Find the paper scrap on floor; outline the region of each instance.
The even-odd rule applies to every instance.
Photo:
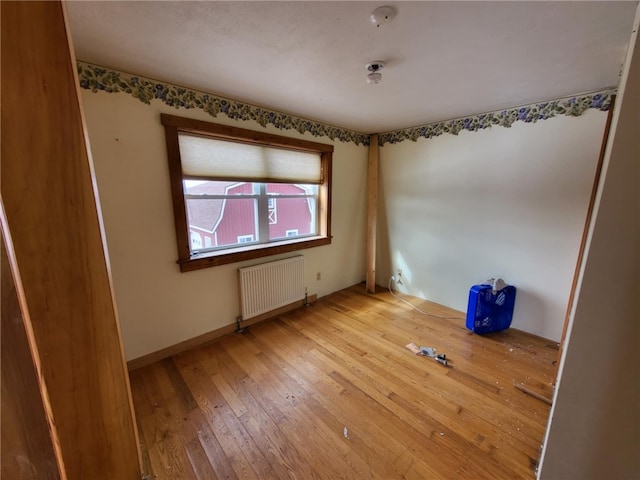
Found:
[[[417,355],[425,356],[430,357],[436,357],[436,350],[431,347],[418,346],[413,342],[406,345],[405,346],[408,350]]]
[[[414,343],[413,342],[406,345],[405,346],[408,350],[417,355],[422,355],[422,352],[421,352],[419,347]]]

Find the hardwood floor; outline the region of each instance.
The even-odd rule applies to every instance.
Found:
[[[463,314],[438,305],[408,297],[418,307],[433,314],[456,319],[433,318],[420,313],[385,292],[367,295],[364,285],[358,285],[318,300],[315,304],[251,327],[243,334],[229,335],[216,342],[130,372],[130,376],[146,472],[159,479],[533,479],[550,406],[516,389],[514,383],[523,383],[529,388],[550,397],[558,344],[511,329],[482,337],[466,331]],[[435,348],[452,360],[449,369],[426,357],[416,356],[403,347],[410,342]]]

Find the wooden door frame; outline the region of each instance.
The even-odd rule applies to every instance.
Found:
[[[575,301],[575,296],[578,281],[586,253],[586,244],[591,223],[593,216],[596,197],[602,173],[605,153],[610,131],[612,119],[616,96],[613,95],[611,101],[605,126],[598,161],[596,168],[588,207],[576,264],[567,306],[556,363],[556,372],[553,385],[557,385],[560,362],[565,346],[569,322]]]
[[[141,478],[139,443],[114,297],[99,201],[95,189],[96,181],[80,97],[75,56],[71,44],[65,7],[61,1],[37,2],[2,2],[0,11],[2,48],[0,95],[2,100],[1,119],[1,195],[6,213],[6,230],[12,235],[15,264],[19,270],[24,293],[22,311],[28,311],[33,329],[32,348],[41,360],[40,383],[47,391],[51,409],[49,424],[57,429],[63,478],[105,480],[136,480]],[[32,401],[24,399],[25,409]],[[25,461],[30,462],[26,451]]]

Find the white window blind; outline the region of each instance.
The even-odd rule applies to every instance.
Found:
[[[246,144],[179,133],[179,145],[183,177],[187,179],[267,181],[309,184],[322,184],[321,158],[319,153],[313,153],[281,149],[258,145]]]

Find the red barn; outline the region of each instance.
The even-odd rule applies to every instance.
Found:
[[[246,198],[241,195],[259,194],[260,185],[246,182],[218,182],[201,183],[187,187],[186,192],[188,196],[186,200],[191,246],[192,251],[222,246],[228,246],[266,240],[258,238],[258,201],[254,198]],[[268,217],[269,241],[312,234],[316,232],[314,209],[315,199],[307,196],[310,192],[302,185],[270,183],[265,185],[268,201]]]

